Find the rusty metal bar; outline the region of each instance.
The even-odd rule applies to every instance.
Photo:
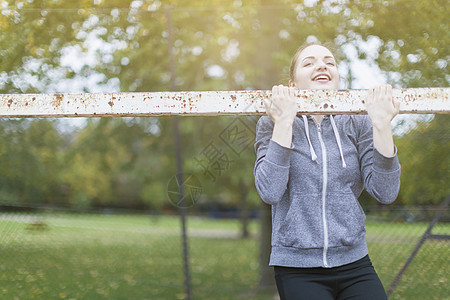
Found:
[[[204,91],[162,92],[118,93],[108,93],[52,94],[0,94],[0,118],[30,118],[53,117],[88,117],[111,116],[123,117],[130,116],[159,116],[192,115],[214,116],[221,115],[260,115],[265,114],[264,99],[270,98],[272,91],[258,90],[256,91]],[[298,112],[306,114],[362,114],[366,113],[364,105],[368,90],[297,90],[296,95],[298,99]],[[401,101],[400,113],[426,114],[431,113],[450,114],[449,88],[409,88],[407,89],[393,89],[393,97]]]

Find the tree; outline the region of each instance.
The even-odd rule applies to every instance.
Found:
[[[448,46],[450,41],[450,23],[447,12],[448,3],[444,0],[422,1],[397,0],[389,1],[357,1],[351,0],[348,5],[357,17],[349,29],[358,34],[363,40],[378,39],[380,47],[373,57],[367,55],[366,51],[359,49],[360,56],[374,61],[380,68],[386,72],[390,81],[403,87],[426,87],[449,86],[449,66],[448,62],[449,56]]]
[[[0,53],[0,92],[7,93],[43,92],[57,78],[71,77],[75,75],[69,68],[61,65],[61,58],[65,49],[69,46],[83,43],[79,35],[83,27],[87,25],[90,15],[86,1],[76,0],[72,2],[44,0],[33,0],[24,2],[10,1],[2,1],[2,5],[0,17],[0,44],[2,45]],[[72,11],[69,16],[68,11]]]
[[[448,135],[450,128],[450,121],[447,115],[436,115],[432,121],[428,122],[417,123],[417,126],[409,132],[397,140],[397,145],[399,149],[399,158],[402,165],[402,184],[399,203],[409,205],[436,205],[444,201],[450,192],[448,185],[449,179],[450,153],[449,155],[450,140]]]
[[[5,50],[0,51],[0,92],[43,92],[54,78],[85,76],[96,73],[103,74],[102,83],[119,82],[121,91],[161,91],[170,89],[170,75],[168,53],[168,16],[172,19],[176,68],[176,84],[178,90],[270,89],[272,85],[286,81],[291,57],[299,45],[311,40],[332,41],[342,50],[349,46],[355,47],[360,55],[386,72],[390,82],[397,86],[448,86],[448,60],[449,24],[443,0],[423,1],[396,0],[390,1],[348,0],[344,1],[324,0],[302,2],[290,0],[277,1],[257,0],[244,2],[212,1],[164,1],[164,6],[158,1],[94,1],[93,6],[86,1],[36,0],[12,6],[11,0],[0,16],[0,42]],[[114,119],[90,120],[67,150],[61,176],[69,187],[70,202],[76,205],[123,205],[120,201],[161,209],[169,203],[163,199],[168,180],[176,173],[173,155],[173,126],[171,118],[139,118],[126,121]],[[430,124],[423,124],[398,140],[403,169],[400,202],[422,201],[427,194],[434,196],[426,201],[436,203],[443,197],[437,188],[444,186],[448,164],[435,165],[436,175],[426,168],[432,164],[426,151],[446,159],[448,144],[446,137],[422,147],[415,142],[417,138],[424,140],[427,132],[437,132],[438,127],[447,127],[446,117],[437,116]],[[215,182],[202,178],[206,201],[213,201],[213,196],[219,194],[229,204],[245,203],[243,199],[257,199],[251,178],[254,155],[250,147],[234,158],[235,162]],[[196,161],[207,146],[230,124],[230,118],[213,118],[188,117],[180,119],[185,170],[205,174]],[[14,181],[22,167],[35,168],[35,157],[17,145],[27,145],[22,136],[29,122],[12,120],[7,126],[16,126],[18,131],[16,153],[1,144],[2,153],[8,153],[26,164],[15,162],[20,168],[0,168],[9,184],[14,182],[15,191],[26,184],[22,180]],[[82,63],[79,71],[60,62],[67,49],[87,50],[91,37],[104,41],[93,63]],[[261,250],[267,250],[270,239],[270,207],[264,206],[264,245]],[[364,42],[377,42],[373,56],[364,46]],[[348,52],[341,51],[339,57],[342,64],[349,64]],[[407,147],[414,149],[416,159],[405,158]],[[429,176],[419,185],[416,169]],[[13,199],[21,198],[13,190],[1,189]]]
[[[11,122],[5,121],[0,122],[0,137],[1,141],[0,152],[0,192],[2,196],[2,201],[12,204],[20,204],[57,203],[61,201],[61,187],[59,183],[59,171],[62,165],[61,156],[61,147],[63,143],[62,138],[55,128],[55,121],[43,120],[15,120]]]
[[[100,207],[145,208],[161,209],[165,205],[161,198],[161,191],[158,187],[165,186],[165,171],[172,161],[167,155],[163,155],[163,151],[157,133],[145,131],[143,126],[134,119],[116,118],[103,118],[99,119],[89,119],[88,124],[74,136],[74,140],[65,155],[64,182],[70,191],[69,196],[72,205],[86,207],[93,206]]]

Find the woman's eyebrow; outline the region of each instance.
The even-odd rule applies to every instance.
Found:
[[[315,59],[315,57],[313,56],[307,56],[309,57],[305,57],[302,61],[304,61],[308,59]]]
[[[309,57],[305,57],[302,61],[304,61],[308,59],[314,59],[317,57],[313,56],[307,56]],[[333,59],[334,61],[334,57],[332,56],[325,56],[324,59]]]

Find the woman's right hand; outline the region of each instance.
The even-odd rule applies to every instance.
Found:
[[[272,87],[272,96],[269,100],[265,100],[264,102],[267,114],[275,124],[292,125],[294,120],[297,113],[297,101],[294,95],[295,88],[291,87],[280,85]]]

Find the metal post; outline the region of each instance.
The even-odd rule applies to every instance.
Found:
[[[186,299],[191,300],[191,290],[190,277],[189,262],[188,245],[186,229],[186,209],[184,191],[182,150],[181,145],[179,127],[179,121],[177,116],[173,116],[173,120],[174,128],[175,148],[177,171],[177,176],[176,174],[179,190],[179,205],[178,207],[181,221],[182,231],[182,239],[183,259],[185,282],[185,289]],[[176,91],[176,83],[175,62],[173,52],[173,35],[172,16],[170,7],[167,7],[166,10],[168,26],[168,41],[169,61],[169,65],[171,77],[171,91]]]

